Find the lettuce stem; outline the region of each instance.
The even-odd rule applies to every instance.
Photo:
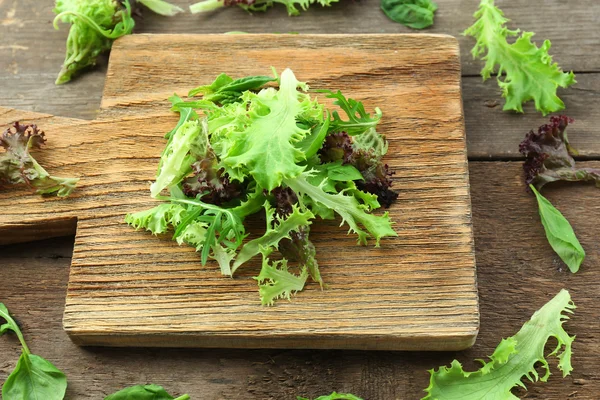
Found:
[[[200,2],[190,5],[190,10],[192,14],[212,11],[213,10],[224,7],[225,5],[223,0],[205,0]]]

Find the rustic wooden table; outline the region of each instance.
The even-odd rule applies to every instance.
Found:
[[[562,380],[555,367],[548,383],[529,384],[529,392],[518,391],[518,397],[552,399],[597,399],[600,395],[600,310],[596,302],[600,291],[600,245],[597,240],[600,235],[598,190],[591,185],[554,185],[544,193],[569,218],[588,256],[578,274],[571,274],[548,246],[533,197],[524,191],[518,145],[526,132],[547,120],[527,104],[524,115],[502,112],[500,92],[494,80],[483,84],[478,74],[482,65],[468,55],[473,41],[460,35],[471,23],[478,1],[440,0],[435,24],[428,32],[452,34],[461,40],[464,103],[469,155],[481,318],[481,330],[476,345],[468,351],[453,353],[357,352],[345,351],[137,349],[83,348],[73,345],[62,329],[61,320],[73,241],[72,236],[0,248],[0,298],[19,319],[32,350],[52,361],[69,376],[68,399],[99,399],[127,385],[152,382],[163,385],[174,393],[189,393],[193,399],[295,399],[295,395],[315,396],[336,390],[352,392],[367,399],[419,399],[428,383],[428,370],[458,359],[468,368],[476,368],[473,359],[489,356],[501,338],[512,335],[540,307],[562,288],[569,289],[578,307],[566,330],[577,336],[573,349],[573,375]],[[98,111],[106,68],[105,60],[98,68],[67,85],[57,87],[53,83],[62,61],[67,30],[53,31],[52,0],[0,0],[0,76],[2,97],[0,105],[70,117],[93,119]],[[566,103],[565,113],[577,119],[568,134],[580,154],[581,165],[600,167],[600,84],[600,4],[595,0],[533,2],[498,0],[497,4],[513,22],[510,26],[535,31],[538,44],[544,39],[551,39],[554,58],[564,69],[576,72],[578,85],[559,93]],[[263,14],[250,15],[235,8],[203,16],[181,15],[175,19],[161,18],[147,13],[135,32],[176,33],[219,33],[236,30],[253,32],[348,33],[379,33],[410,32],[407,28],[387,20],[375,0],[347,1],[324,10],[316,7],[296,18],[288,18],[282,6]],[[13,338],[0,339],[0,382],[4,381],[19,356],[19,347]],[[184,7],[189,1],[174,1]]]

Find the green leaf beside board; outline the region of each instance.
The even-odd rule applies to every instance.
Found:
[[[27,400],[31,399],[58,400],[63,400],[67,386],[67,381],[66,376],[51,363],[39,356],[32,354],[27,346],[17,323],[10,315],[4,304],[0,303],[0,317],[7,321],[6,323],[0,326],[0,334],[12,331],[16,334],[22,346],[22,353],[15,368],[8,377],[2,387],[2,398],[6,400]]]
[[[547,238],[551,246],[573,273],[577,272],[585,257],[585,252],[578,240],[568,220],[543,196],[537,191],[533,185],[529,185],[537,199],[541,220],[545,230]]]
[[[434,21],[434,14],[437,9],[437,4],[430,0],[381,0],[381,8],[388,17],[394,21],[414,29],[423,29],[432,25]]]
[[[550,375],[550,367],[543,352],[550,337],[556,338],[557,345],[549,355],[558,357],[558,367],[564,377],[570,374],[573,369],[571,365],[572,344],[575,338],[567,333],[562,325],[575,308],[568,291],[562,289],[555,297],[535,313],[529,321],[523,325],[517,334],[501,341],[487,363],[480,359],[483,365],[479,370],[471,372],[464,371],[460,362],[454,360],[450,367],[442,366],[437,371],[431,370],[430,386],[425,390],[428,394],[421,400],[481,400],[485,399],[504,400],[519,400],[510,391],[518,386],[526,389],[523,377],[532,382],[539,380],[545,383]],[[541,370],[544,374],[540,376],[536,365],[541,365]]]
[[[186,394],[176,398],[171,395],[161,386],[153,384],[147,385],[137,385],[125,388],[106,397],[105,400],[186,400],[190,399],[190,396]]]

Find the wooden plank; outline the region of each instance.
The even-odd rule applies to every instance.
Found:
[[[68,199],[46,199],[23,192],[0,194],[3,217],[0,230],[12,232],[17,226],[30,226],[53,219],[78,218],[78,223],[63,325],[74,341],[80,344],[225,347],[263,347],[448,350],[469,347],[474,341],[478,327],[477,303],[464,132],[460,91],[460,70],[456,40],[448,36],[394,35],[331,37],[319,35],[301,37],[302,46],[294,46],[294,60],[285,57],[295,43],[290,36],[269,35],[238,38],[224,35],[184,36],[131,36],[121,41],[110,66],[123,62],[118,56],[130,51],[124,44],[138,48],[148,65],[131,66],[131,73],[121,76],[110,73],[104,101],[118,111],[127,104],[161,102],[171,93],[165,88],[189,85],[190,71],[203,82],[213,79],[215,62],[222,71],[253,75],[265,72],[271,64],[281,70],[287,65],[315,87],[336,89],[341,87],[371,108],[380,105],[387,117],[380,127],[390,140],[389,165],[396,171],[397,183],[402,189],[397,204],[390,209],[399,237],[384,241],[381,248],[361,248],[337,223],[317,224],[311,229],[329,290],[310,287],[291,303],[280,302],[275,308],[260,307],[256,290],[257,261],[252,262],[236,279],[223,279],[215,264],[201,270],[198,256],[190,247],[180,247],[164,236],[161,240],[143,232],[135,232],[123,223],[123,215],[156,204],[149,198],[148,184],[153,178],[166,133],[178,118],[150,107],[142,115],[112,114],[113,119],[91,121],[57,119],[46,128],[50,145],[39,161],[56,175],[83,176],[78,190]],[[195,56],[184,58],[190,48],[213,49],[227,47],[231,57],[211,57],[210,63]],[[160,76],[171,85],[160,86],[134,75],[142,70],[145,76]],[[320,60],[326,46],[328,58],[326,73]],[[381,66],[374,74],[370,69],[373,64]],[[169,48],[169,52],[156,52],[157,48]],[[28,214],[21,213],[26,203]]]
[[[475,238],[478,266],[478,286],[480,294],[481,330],[474,348],[460,352],[357,352],[353,351],[142,349],[81,348],[73,344],[60,325],[74,239],[70,238],[1,248],[0,282],[5,282],[0,297],[23,325],[25,337],[32,351],[49,359],[67,373],[69,381],[68,398],[101,398],[123,387],[137,383],[156,382],[178,394],[189,393],[193,399],[213,400],[230,399],[294,399],[297,394],[312,398],[335,390],[355,393],[368,400],[419,399],[428,383],[428,369],[449,364],[455,357],[471,370],[477,367],[473,359],[489,356],[501,339],[513,335],[532,314],[562,288],[568,288],[577,306],[575,313],[565,324],[567,331],[577,337],[573,345],[573,375],[562,380],[554,359],[549,358],[553,374],[547,383],[527,383],[528,392],[516,391],[517,397],[552,400],[579,399],[595,399],[600,391],[600,375],[597,358],[600,346],[600,310],[597,306],[596,294],[600,285],[598,239],[600,231],[596,218],[590,216],[599,214],[598,190],[591,185],[547,186],[544,193],[569,219],[587,252],[587,259],[578,273],[573,275],[562,265],[547,243],[537,215],[537,207],[532,196],[525,191],[520,179],[521,168],[518,162],[470,162],[470,170]],[[0,337],[0,383],[4,380],[17,361],[20,351],[17,339],[10,334]],[[600,168],[600,162],[583,162],[581,166]]]

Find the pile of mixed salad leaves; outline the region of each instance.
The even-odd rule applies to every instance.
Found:
[[[370,213],[382,206],[388,207],[398,196],[391,188],[391,173],[382,160],[388,149],[387,140],[375,130],[383,114],[378,108],[373,115],[366,112],[362,103],[344,96],[341,92],[320,91],[344,111],[345,119],[336,111],[331,112],[307,93],[308,85],[297,80],[291,69],[285,69],[280,77],[254,76],[237,79],[221,74],[209,85],[192,90],[190,96],[201,94],[203,99],[185,102],[175,94],[171,99],[172,109],[180,114],[180,120],[174,129],[166,135],[168,141],[160,160],[156,180],[151,186],[151,196],[164,202],[151,209],[127,215],[126,222],[137,229],[144,228],[155,234],[165,233],[171,226],[174,240],[193,246],[200,252],[202,265],[210,258],[218,261],[222,274],[232,276],[239,267],[257,255],[262,256],[262,268],[257,278],[262,303],[269,306],[277,299],[303,289],[308,276],[323,286],[313,244],[309,238],[310,226],[315,218],[333,219],[337,213],[357,236],[359,244],[366,244],[368,238],[373,238],[377,247],[382,237],[396,236],[388,212],[378,216]],[[266,230],[263,236],[243,243],[246,236],[245,217],[262,211],[266,217]],[[298,262],[298,274],[288,271],[289,259]],[[277,248],[284,257],[279,260],[271,260],[271,254]],[[275,82],[279,88],[263,86]]]

